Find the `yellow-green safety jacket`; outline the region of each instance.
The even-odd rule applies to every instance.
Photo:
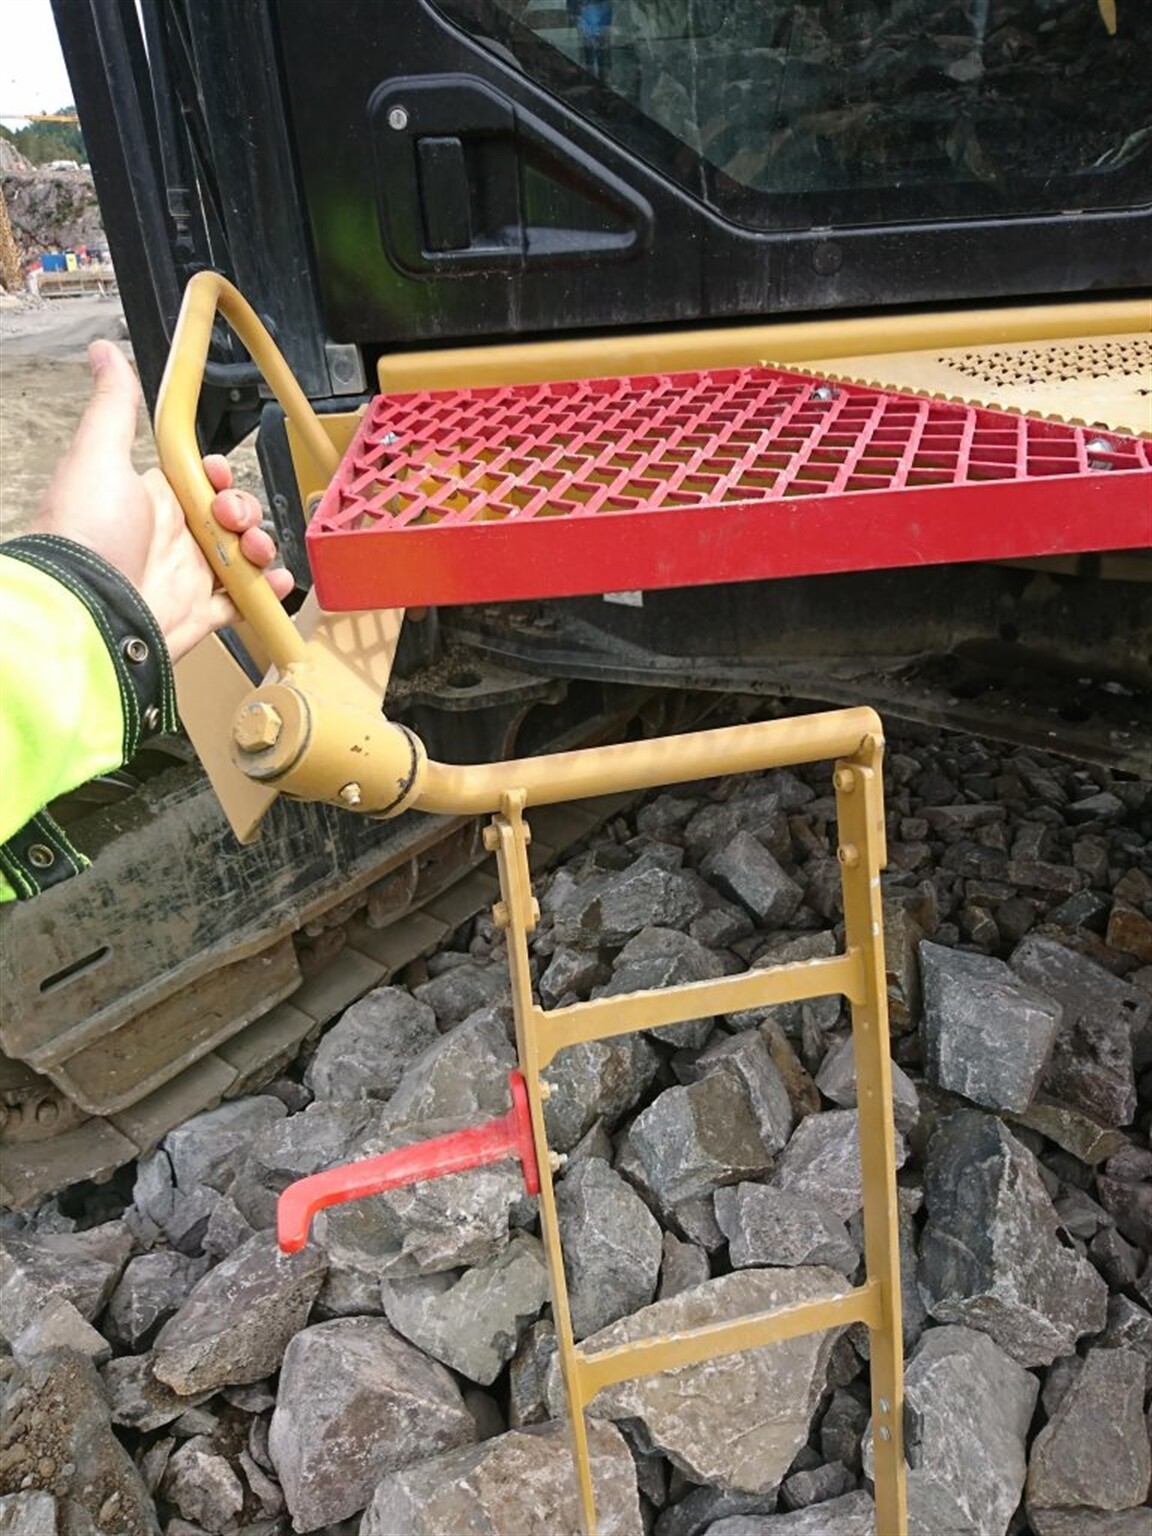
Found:
[[[7,541],[0,550],[0,900],[31,897],[88,864],[45,808],[54,798],[129,761],[145,737],[178,728],[171,662],[163,637],[150,610],[123,575],[88,548],[55,535],[33,534]]]

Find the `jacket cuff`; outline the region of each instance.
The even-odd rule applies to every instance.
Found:
[[[63,584],[87,608],[109,653],[120,695],[124,720],[122,762],[128,762],[145,738],[179,729],[173,671],[167,646],[156,620],[132,584],[114,566],[84,546],[54,534],[27,534],[4,543],[3,554],[21,560]]]

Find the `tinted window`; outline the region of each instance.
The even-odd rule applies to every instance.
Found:
[[[832,0],[801,4],[751,0],[439,0],[444,12],[723,215],[754,227],[785,228],[1133,207],[1152,198],[1152,7],[1143,0],[1118,0],[1116,32],[1110,32],[1113,0],[903,0],[895,4]]]

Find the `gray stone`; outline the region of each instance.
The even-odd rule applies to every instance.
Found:
[[[758,845],[769,849],[780,859],[788,858],[791,847],[787,816],[776,795],[760,790],[756,794],[738,793],[725,800],[704,805],[690,818],[684,829],[684,841],[691,858],[698,863],[721,850],[740,833],[751,834]]]
[[[275,1199],[290,1183],[361,1155],[362,1144],[376,1123],[380,1108],[364,1100],[352,1103],[333,1103],[320,1098],[300,1112],[280,1120],[275,1120],[257,1131],[247,1146],[243,1170],[231,1187],[230,1194],[257,1223],[259,1229],[274,1223]]]
[[[583,998],[588,997],[593,987],[604,983],[609,975],[608,969],[595,951],[580,950],[559,944],[538,980],[538,991],[544,1007],[555,1007],[565,996],[574,995]]]
[[[37,1315],[12,1341],[12,1355],[19,1364],[25,1364],[54,1348],[65,1348],[79,1352],[98,1364],[108,1359],[112,1349],[100,1333],[88,1323],[71,1302],[60,1296],[51,1299]]]
[[[393,1328],[423,1351],[470,1380],[483,1385],[491,1384],[514,1353],[522,1334],[537,1317],[548,1298],[548,1277],[542,1246],[536,1238],[520,1234],[488,1264],[471,1269],[458,1276],[450,1272],[409,1280],[382,1282],[381,1304]]]
[[[760,1137],[766,1151],[774,1155],[785,1146],[794,1129],[794,1116],[786,1084],[771,1055],[763,1037],[758,1031],[751,1030],[713,1040],[700,1054],[690,1075],[697,1078],[716,1073],[728,1073],[744,1088],[759,1127]]]
[[[1073,1351],[1078,1337],[1102,1330],[1106,1317],[1107,1287],[1087,1262],[1059,1241],[1057,1214],[1038,1174],[1034,1157],[996,1118],[974,1111],[963,1111],[942,1124],[929,1144],[925,1182],[928,1221],[921,1240],[920,1283],[929,1312],[939,1321],[960,1323],[987,1331],[1006,1352],[1023,1365],[1046,1364]]]
[[[115,1536],[156,1536],[158,1529],[154,1508],[138,1471],[113,1432],[108,1405],[94,1365],[87,1357],[69,1349],[56,1349],[13,1373],[0,1424],[0,1435],[5,1449],[0,1494],[38,1490],[56,1496],[60,1536],[90,1536],[103,1530],[115,1531]]]
[[[1025,1443],[1038,1392],[1038,1382],[984,1334],[961,1326],[928,1329],[907,1365],[905,1378],[906,1416],[917,1428],[908,1475],[909,1527],[918,1536],[1004,1536],[1021,1497],[1026,1473]],[[865,1442],[865,1471],[872,1476],[871,1432]]]
[[[149,1432],[176,1421],[189,1407],[206,1400],[211,1392],[205,1391],[190,1396],[179,1394],[153,1376],[151,1356],[145,1355],[125,1355],[109,1361],[102,1369],[101,1375],[110,1407],[113,1422],[126,1428]]]
[[[1022,1111],[1032,1102],[1044,1072],[1063,1013],[1060,1004],[1020,979],[1006,964],[992,957],[954,950],[925,941],[920,947],[923,1006],[921,1033],[926,1076],[931,1083],[992,1109]]]
[[[626,870],[594,875],[568,891],[554,913],[554,932],[557,942],[585,949],[623,945],[644,927],[683,928],[705,905],[693,878],[681,871],[667,869],[650,854],[643,855]]]
[[[1100,1347],[1125,1349],[1139,1354],[1146,1364],[1146,1390],[1152,1393],[1152,1314],[1127,1296],[1115,1294],[1109,1297],[1106,1327],[1096,1342]]]
[[[857,1098],[854,1038],[850,1035],[830,1047],[815,1078],[816,1084],[825,1097],[841,1108],[856,1108]],[[894,1124],[904,1134],[910,1133],[918,1123],[920,1111],[919,1096],[913,1083],[896,1062],[891,1062],[891,1073]]]
[[[1146,1507],[1119,1512],[1101,1512],[1084,1509],[1076,1510],[1037,1510],[1029,1512],[1030,1526],[1035,1536],[1148,1536],[1149,1516]]]
[[[769,1517],[741,1516],[721,1520],[709,1528],[707,1536],[875,1536],[875,1519],[872,1498],[864,1491],[857,1491],[811,1508]]]
[[[397,1335],[386,1322],[372,1318],[348,1318],[320,1324],[295,1335],[285,1354],[277,1405],[269,1432],[269,1450],[297,1532],[306,1532],[347,1518],[366,1506],[380,1482],[390,1472],[475,1440],[476,1426],[451,1375]]]
[[[186,1520],[194,1522],[199,1528],[216,1536],[233,1526],[240,1514],[244,1503],[244,1487],[225,1457],[213,1449],[210,1441],[202,1436],[188,1440],[174,1451],[167,1465],[161,1484],[161,1492]]]
[[[858,1135],[858,1112],[854,1110],[837,1110],[807,1117],[801,1122],[778,1161],[770,1182],[776,1188],[805,1200],[813,1200],[831,1209],[846,1222],[862,1207],[863,1194]],[[907,1153],[902,1137],[896,1135],[896,1167],[902,1167]]]
[[[278,1368],[289,1338],[302,1326],[323,1281],[328,1263],[323,1251],[312,1245],[293,1255],[280,1254],[273,1234],[261,1232],[201,1279],[177,1313],[165,1323],[155,1341],[153,1369],[158,1379],[184,1395],[220,1386],[256,1382]]]
[[[205,1185],[224,1193],[234,1170],[233,1156],[242,1152],[253,1136],[271,1121],[284,1118],[287,1109],[280,1100],[270,1095],[233,1099],[214,1109],[195,1116],[167,1134],[161,1145],[169,1160],[175,1185],[182,1190],[191,1191]]]
[[[914,1029],[920,1021],[922,1003],[920,979],[919,947],[926,931],[906,907],[886,901],[883,906],[886,977],[890,1024],[894,1033],[901,1034]]]
[[[752,1514],[757,1515],[774,1513],[777,1503],[776,1489],[759,1495],[732,1492],[708,1487],[694,1488],[685,1498],[661,1512],[654,1528],[654,1536],[701,1536],[715,1528],[715,1522],[734,1515]]]
[[[1071,1236],[1088,1243],[1100,1230],[1113,1226],[1112,1220],[1100,1205],[1075,1186],[1065,1186],[1062,1191],[1054,1200],[1054,1207],[1059,1218],[1061,1227]]]
[[[508,1038],[505,1009],[480,1009],[427,1047],[407,1067],[389,1102],[382,1126],[430,1121],[480,1120],[506,1113],[510,1107],[509,1074],[516,1064],[516,1054]]]
[[[0,1536],[57,1536],[57,1505],[53,1494],[38,1490],[26,1491],[0,1495]]]
[[[1096,1186],[1100,1201],[1115,1223],[1117,1230],[1129,1241],[1146,1250],[1152,1246],[1152,1175],[1143,1174],[1138,1181],[1111,1177],[1110,1172],[1115,1158],[1107,1166],[1105,1172],[1097,1175]]]
[[[640,1100],[656,1076],[661,1061],[654,1045],[642,1035],[635,1034],[578,1044],[560,1051],[543,1074],[553,1090],[543,1109],[551,1147],[561,1152],[570,1151],[599,1119],[609,1129]]]
[[[696,1244],[681,1240],[672,1233],[664,1233],[662,1240],[662,1257],[657,1299],[666,1299],[702,1283],[710,1277],[710,1266],[707,1252]]]
[[[304,1075],[305,1084],[320,1098],[341,1101],[390,1098],[409,1063],[437,1038],[436,1016],[432,1008],[400,987],[380,987],[350,1006],[336,1024],[324,1035]]]
[[[794,1473],[783,1481],[780,1491],[780,1499],[785,1508],[793,1510],[824,1503],[852,1492],[855,1487],[855,1479],[845,1466],[837,1461]]]
[[[746,1090],[733,1076],[726,1073],[707,1076],[689,1086],[668,1088],[636,1117],[626,1135],[626,1147],[640,1169],[645,1186],[664,1209],[709,1193],[719,1186],[761,1176],[770,1168],[772,1160],[760,1137],[759,1126]]]
[[[509,973],[505,964],[479,965],[470,960],[444,972],[414,989],[414,997],[434,1010],[440,1029],[447,1030],[462,1022],[476,1012],[506,1003],[510,994]]]
[[[109,1301],[103,1322],[108,1337],[120,1346],[134,1351],[146,1344],[153,1331],[176,1311],[208,1269],[207,1261],[169,1250],[159,1249],[136,1257],[129,1261]]]
[[[360,1272],[350,1268],[336,1268],[330,1267],[314,1305],[313,1314],[316,1320],[329,1320],[335,1317],[365,1315],[383,1316],[379,1276]]]
[[[759,1494],[777,1486],[808,1436],[811,1419],[825,1385],[828,1361],[838,1330],[788,1340],[606,1388],[597,1395],[589,1410],[594,1417],[636,1421],[642,1448],[663,1453],[693,1481]],[[584,1341],[589,1353],[659,1334],[677,1333],[709,1323],[722,1322],[842,1294],[847,1287],[843,1277],[821,1267],[789,1270],[745,1270],[714,1279],[670,1299],[658,1301]]]
[[[1148,1027],[1152,998],[1117,978],[1090,959],[1043,935],[1029,934],[1011,955],[1010,965],[1021,977],[1059,1001],[1064,1013],[1042,1085],[1045,1096],[1082,1111],[1104,1126],[1121,1126],[1131,1122],[1136,1106],[1132,1043],[1134,1034]]]
[[[701,873],[724,895],[740,903],[763,928],[779,928],[786,925],[804,899],[804,891],[786,872],[768,850],[749,831],[740,831],[722,848],[708,855],[701,864]]]
[[[1136,1353],[1120,1349],[1091,1349],[1084,1358],[1082,1370],[1070,1384],[1048,1423],[1036,1437],[1029,1462],[1026,1497],[1029,1509],[1081,1507],[1120,1511],[1143,1502],[1148,1492],[1152,1466],[1143,1409],[1146,1362]]]
[[[523,1197],[524,1187],[517,1163],[507,1161],[379,1193],[369,1201],[357,1201],[325,1211],[315,1226],[317,1239],[326,1248],[333,1268],[384,1279],[401,1279],[487,1263],[508,1244],[510,1216]],[[387,1133],[367,1138],[359,1153],[365,1157],[461,1129],[459,1122],[427,1122],[388,1128]]]
[[[120,1242],[110,1245],[112,1236],[103,1227],[79,1234],[44,1233],[31,1240],[15,1235],[6,1235],[0,1245],[0,1338],[9,1343],[36,1319],[50,1300],[58,1297],[70,1302],[86,1321],[93,1322],[106,1303],[131,1253],[132,1237],[119,1223],[113,1225]]]
[[[826,1265],[850,1276],[857,1268],[861,1258],[842,1220],[833,1211],[806,1197],[793,1196],[779,1189],[750,1183],[717,1190],[713,1204],[718,1223],[729,1240],[729,1256],[732,1267]]]
[[[1040,1102],[1032,1103],[1024,1112],[1009,1117],[1013,1122],[1037,1131],[1081,1161],[1093,1166],[1112,1155],[1123,1143],[1122,1132],[1101,1126],[1087,1115],[1063,1105]]]
[[[547,1399],[547,1380],[549,1367],[556,1351],[555,1329],[551,1320],[542,1319],[529,1328],[512,1360],[509,1373],[509,1425],[514,1428],[542,1422],[549,1418]]]
[[[271,1519],[276,1519],[285,1513],[286,1505],[282,1489],[255,1460],[247,1451],[240,1451],[237,1456],[237,1463],[244,1475],[245,1482],[258,1501],[264,1514]]]
[[[725,966],[714,954],[686,933],[666,928],[646,926],[624,946],[614,962],[612,979],[597,995],[604,998],[645,990],[659,990],[716,978],[725,974]],[[649,1033],[683,1049],[700,1050],[716,1023],[711,1016],[656,1028]]]
[[[567,1425],[551,1423],[512,1431],[474,1446],[437,1456],[386,1476],[380,1483],[360,1527],[361,1536],[445,1536],[475,1532],[479,1536],[579,1536],[582,1528]],[[642,1536],[635,1465],[624,1440],[611,1425],[589,1425],[589,1448],[596,1499],[598,1536]]]
[[[556,1190],[557,1217],[564,1249],[573,1334],[578,1340],[651,1302],[655,1293],[661,1262],[662,1240],[659,1224],[632,1188],[606,1162],[591,1157],[570,1169]]]
[[[862,1442],[867,1426],[869,1415],[867,1407],[849,1391],[839,1387],[834,1392],[821,1424],[819,1440],[820,1451],[825,1460],[846,1466],[853,1474],[859,1475],[862,1465]]]

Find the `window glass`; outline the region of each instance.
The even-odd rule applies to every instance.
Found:
[[[1152,6],[1145,0],[815,0],[796,4],[761,0],[439,0],[442,11],[708,204],[736,221],[769,229],[1130,207],[1152,198]]]

